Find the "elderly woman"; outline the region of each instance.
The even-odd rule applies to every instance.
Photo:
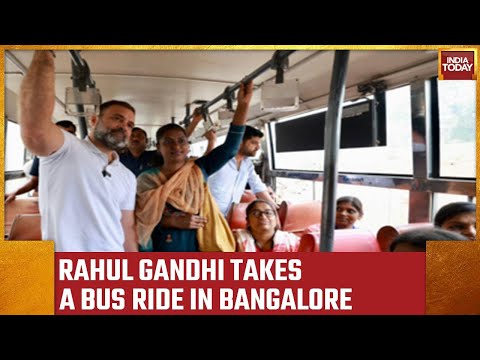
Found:
[[[237,251],[244,252],[297,252],[299,244],[300,238],[293,234],[279,230],[279,220],[275,205],[265,200],[257,199],[250,203],[246,209],[247,229],[239,229],[234,232],[237,242]]]
[[[224,143],[207,154],[197,159],[189,159],[189,143],[185,129],[176,124],[166,124],[157,131],[157,148],[163,159],[163,163],[159,166],[143,172],[137,179],[137,192],[135,212],[137,231],[140,244],[145,248],[151,239],[154,251],[160,252],[235,251],[235,239],[209,190],[207,182],[209,175],[217,171],[236,154],[245,130],[248,108],[253,92],[253,83],[241,84],[237,99],[237,108],[226,139]],[[196,112],[195,116],[202,116]]]
[[[476,240],[476,204],[469,202],[453,202],[442,207],[436,214],[434,220],[434,225],[443,229],[453,231],[459,233],[472,240]]]
[[[345,196],[337,199],[336,206],[336,214],[335,229],[352,229],[356,228],[355,223],[363,217],[363,206],[361,201],[357,198],[353,196]]]

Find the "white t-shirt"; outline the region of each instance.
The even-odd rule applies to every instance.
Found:
[[[39,204],[42,221],[42,239],[47,240],[55,240],[55,252],[74,252],[81,251],[90,252],[94,251],[99,252],[108,251],[123,252],[125,238],[121,222],[122,210],[134,210],[136,191],[136,179],[133,173],[120,162],[117,153],[115,160],[109,164],[107,155],[99,150],[87,137],[81,140],[63,130],[65,142],[58,151],[46,157],[40,157]]]

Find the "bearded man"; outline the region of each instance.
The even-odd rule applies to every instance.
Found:
[[[42,239],[55,241],[55,251],[83,252],[88,251],[138,251],[133,214],[135,204],[136,184],[135,175],[120,162],[117,151],[125,147],[135,124],[135,109],[128,103],[116,100],[109,101],[101,105],[99,115],[91,118],[91,129],[87,137],[81,140],[56,126],[52,121],[55,97],[55,76],[54,55],[52,51],[35,51],[32,62],[22,83],[21,94],[21,113],[20,124],[22,140],[27,148],[40,158],[40,170],[42,177],[39,186],[39,204],[41,217]]]

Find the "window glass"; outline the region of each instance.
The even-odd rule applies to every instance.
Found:
[[[20,135],[20,126],[12,121],[7,121],[6,145],[5,158],[5,171],[22,170],[24,165],[25,160],[24,156],[25,152],[25,148]]]
[[[386,92],[387,141],[387,145],[367,148],[339,149],[338,171],[342,172],[357,173],[402,174],[413,174],[411,139],[411,117],[410,94],[410,85]],[[275,165],[276,169],[297,170],[323,171],[324,161],[324,150],[316,150],[314,151],[288,152],[275,153]],[[275,137],[275,124],[271,128]]]
[[[343,196],[354,196],[360,199],[363,205],[364,215],[357,225],[362,228],[368,229],[376,234],[379,228],[386,225],[400,225],[408,223],[409,203],[409,192],[406,190],[392,189],[344,184],[337,184],[337,198]],[[323,183],[314,181],[283,178],[278,177],[276,181],[277,188],[276,191],[277,196],[280,201],[287,200],[294,202],[308,201],[314,199],[321,200],[323,191]]]
[[[476,114],[476,81],[464,81],[438,81],[440,130],[440,176],[445,177],[451,177],[472,178],[476,177]]]
[[[434,195],[433,193],[433,203],[432,218],[432,222],[435,215],[441,207],[442,207],[450,203],[455,202],[463,201],[464,202],[469,201],[468,196],[464,195],[454,194],[439,193],[435,193]],[[476,203],[476,198],[474,198],[472,202]]]

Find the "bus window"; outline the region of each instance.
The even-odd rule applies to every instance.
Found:
[[[6,136],[5,141],[5,171],[21,172],[25,170],[26,159],[25,156],[25,148],[20,136],[20,128],[18,124],[10,120],[7,120]],[[5,193],[9,193],[22,186],[25,182],[25,178],[19,174],[14,178],[5,182]]]
[[[391,224],[400,225],[408,223],[409,207],[409,192],[405,190],[343,184],[338,184],[337,189],[337,198],[344,196],[354,196],[358,198],[362,201],[365,215],[358,225],[362,228],[368,229],[376,233],[380,227]],[[313,200],[321,200],[323,191],[323,182],[285,178],[277,177],[276,182],[278,199],[299,202]],[[466,195],[462,199],[466,201]]]
[[[192,144],[191,143],[190,150],[190,156],[198,157],[203,156],[208,146],[208,141],[203,137],[204,140],[199,141]],[[255,156],[250,158],[253,162],[257,162],[261,160],[261,157],[263,153],[262,148],[261,148],[256,152]],[[225,142],[226,136],[227,135],[217,135],[217,139],[215,145],[215,147],[221,145]]]
[[[354,196],[360,199],[363,205],[364,213],[363,218],[359,221],[358,226],[362,228],[368,229],[376,233],[382,226],[394,224],[395,225],[407,224],[409,212],[409,191],[405,190],[353,185],[343,184],[338,184],[336,198],[343,196]],[[316,194],[321,198],[323,187],[323,182],[315,182]]]
[[[468,196],[464,195],[453,194],[441,193],[437,193],[433,194],[433,205],[432,218],[433,218],[439,209],[445,205],[446,205],[453,202],[468,201],[470,201],[469,200]],[[476,203],[476,199],[474,197],[473,202]]]
[[[203,140],[190,145],[190,156],[196,157],[200,157],[204,154],[206,150],[208,145],[208,141],[207,140]],[[220,145],[217,137],[217,141],[216,146]]]
[[[204,155],[206,150],[208,146],[208,142],[205,137],[202,137],[203,140],[195,142],[196,143],[191,144],[190,149],[190,156],[196,157],[200,157]],[[217,136],[215,147],[219,146],[219,145],[223,144],[226,138],[226,134],[221,136]]]
[[[25,148],[20,135],[20,128],[18,124],[12,121],[8,120],[7,123],[5,161],[5,171],[15,171],[22,170],[24,165],[25,159],[23,155],[25,152]],[[20,157],[19,154],[23,154]]]
[[[293,179],[294,178],[276,177],[276,188],[277,202],[279,203],[283,201],[293,201],[297,202],[315,200],[322,200],[315,191],[313,184],[315,183],[309,180]]]
[[[411,175],[413,171],[411,148],[411,142],[406,142],[405,139],[411,139],[410,86],[406,86],[392,90],[386,92],[387,130],[387,146],[364,148],[340,149],[338,168],[339,172],[360,173],[395,174]],[[324,161],[324,149],[315,151],[275,152],[275,169],[298,170],[323,171]],[[275,132],[275,123],[271,130]]]
[[[475,156],[476,114],[476,81],[438,81],[439,110],[440,128],[440,176],[447,177],[475,178],[476,174]]]

